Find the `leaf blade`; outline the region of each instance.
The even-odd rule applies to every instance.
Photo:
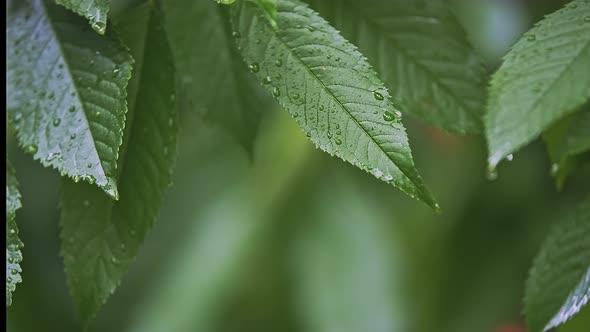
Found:
[[[270,98],[258,87],[245,69],[233,42],[232,31],[227,13],[228,7],[218,5],[212,1],[195,1],[187,0],[171,1],[163,1],[163,10],[166,18],[165,22],[177,67],[178,95],[179,108],[181,112],[196,111],[205,122],[220,127],[228,133],[251,154],[262,110],[266,109],[270,103]],[[186,33],[186,26],[195,27],[190,34]],[[207,84],[202,84],[201,78],[207,80]]]
[[[534,262],[527,282],[525,294],[525,312],[528,325],[532,332],[544,332],[563,324],[576,314],[587,302],[590,297],[590,241],[590,196],[584,199],[578,207],[574,217],[556,226],[545,242]]]
[[[477,134],[483,131],[483,123],[482,118],[485,107],[485,93],[486,71],[481,58],[473,49],[464,30],[445,1],[414,1],[392,0],[388,1],[372,0],[359,1],[341,0],[312,0],[310,5],[328,20],[366,56],[386,85],[392,89],[393,98],[401,103],[404,111],[448,132],[459,134]]]
[[[176,154],[177,127],[178,123],[174,95],[174,68],[169,45],[160,20],[160,15],[150,2],[128,10],[123,21],[117,25],[124,34],[124,38],[133,47],[132,51],[138,60],[136,67],[139,71],[134,77],[130,90],[138,93],[128,96],[137,100],[128,102],[134,105],[132,121],[126,129],[124,141],[125,150],[120,161],[119,173],[120,201],[114,201],[108,199],[92,186],[64,181],[61,202],[62,206],[60,219],[62,247],[61,252],[64,259],[69,288],[85,322],[89,322],[118,286],[138,251],[146,235],[156,220],[166,190],[171,183]],[[133,43],[137,37],[146,39],[141,43]],[[144,45],[145,49],[136,49]]]
[[[279,102],[295,119],[319,148],[348,162],[399,188],[413,197],[417,197],[433,208],[438,209],[435,200],[423,183],[414,166],[405,130],[399,119],[398,111],[390,100],[387,91],[360,53],[323,19],[301,2],[291,0],[278,2],[278,18],[279,30],[275,31],[269,24],[260,18],[256,7],[248,3],[239,3],[232,6],[232,23],[241,36],[238,41],[242,54],[250,68]],[[331,113],[334,118],[330,123]]]
[[[12,294],[16,288],[16,284],[22,282],[20,262],[22,261],[22,254],[20,250],[24,245],[18,236],[18,228],[15,221],[16,211],[22,207],[20,199],[21,197],[18,187],[18,182],[16,178],[14,169],[6,158],[6,247],[6,254],[7,258],[6,267],[6,307],[12,305]]]
[[[117,191],[114,176],[125,123],[127,83],[131,75],[132,59],[114,35],[98,36],[78,17],[57,5],[41,0],[10,2],[7,30],[7,111],[14,125],[19,143],[25,150],[45,166],[56,168],[64,175],[98,185],[109,195],[116,199]]]
[[[516,43],[505,57],[502,65],[493,76],[491,82],[488,109],[485,119],[489,153],[488,163],[491,170],[504,158],[530,142],[557,120],[573,112],[590,99],[590,78],[587,74],[590,70],[590,25],[585,19],[590,13],[590,2],[585,0],[574,0],[563,8],[549,15],[539,22]]]
[[[108,0],[56,0],[57,3],[82,16],[88,19],[93,29],[100,34],[104,34],[107,26],[107,16],[110,8],[110,4]]]

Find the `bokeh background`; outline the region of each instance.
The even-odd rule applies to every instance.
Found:
[[[563,191],[557,193],[550,172],[551,165],[542,142],[535,142],[514,156],[514,160],[501,164],[497,180],[486,180],[486,148],[482,137],[452,137],[425,126],[408,116],[404,118],[419,171],[442,205],[442,214],[436,215],[429,208],[363,172],[315,149],[286,113],[277,107],[265,111],[252,158],[224,132],[200,122],[195,113],[183,109],[180,145],[174,185],[168,192],[159,220],[124,280],[90,327],[89,331],[178,332],[282,331],[343,332],[525,332],[521,313],[524,284],[533,258],[552,225],[565,218],[590,186],[590,170],[587,166],[570,177]],[[19,151],[10,133],[7,137],[8,154],[18,172],[24,208],[16,214],[24,244],[23,281],[17,288],[12,306],[7,309],[7,331],[81,331],[81,324],[65,284],[62,259],[59,255],[58,221],[59,179],[56,171],[45,169]],[[559,8],[565,1],[539,0],[456,0],[450,1],[469,32],[471,40],[485,58],[491,74],[513,42],[545,14]],[[587,331],[589,309],[562,331]]]

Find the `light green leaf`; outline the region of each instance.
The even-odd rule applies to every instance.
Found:
[[[222,127],[251,153],[259,121],[260,111],[266,108],[272,101],[256,83],[245,68],[232,40],[232,32],[226,7],[217,5],[211,1],[175,0],[165,0],[163,5],[166,18],[165,22],[177,67],[178,93],[178,102],[181,112],[197,111],[208,122]],[[187,33],[187,26],[191,27],[190,33]]]
[[[306,132],[308,136],[319,148],[348,162],[399,188],[410,195],[419,198],[434,208],[438,208],[434,198],[423,183],[414,165],[404,127],[401,123],[398,108],[391,102],[388,92],[360,52],[324,20],[300,1],[292,0],[283,0],[278,3],[278,18],[279,30],[275,31],[261,15],[257,7],[247,2],[241,2],[232,6],[232,20],[235,30],[241,36],[237,41],[249,68]]]
[[[525,312],[530,332],[544,332],[563,324],[576,314],[582,307],[586,305],[590,296],[590,195],[581,203],[573,217],[558,224],[547,239],[535,260],[528,280],[525,295]]]
[[[18,188],[18,184],[13,167],[7,159],[6,162],[6,260],[6,306],[12,305],[12,294],[16,288],[16,284],[22,282],[20,262],[22,261],[22,254],[20,250],[24,245],[18,236],[18,228],[15,221],[16,211],[21,208],[20,195]]]
[[[590,107],[587,106],[575,113],[571,114],[560,120],[544,133],[543,136],[545,142],[552,162],[552,174],[555,175],[557,187],[561,190],[566,179],[570,172],[575,170],[579,154],[584,152],[590,150]]]
[[[105,34],[107,23],[107,17],[110,7],[110,0],[54,0],[59,4],[88,19],[93,29],[100,34]]]
[[[536,138],[556,121],[575,111],[590,99],[590,22],[590,0],[574,0],[563,8],[549,15],[539,22],[516,43],[505,57],[502,65],[493,76],[490,88],[490,96],[485,121],[489,152],[488,162],[491,170],[504,158]]]
[[[399,101],[403,110],[424,120],[430,124],[453,133],[480,133],[483,129],[482,118],[485,106],[486,72],[481,58],[476,54],[467,38],[466,34],[445,0],[421,0],[417,1],[397,0],[367,0],[363,1],[347,0],[311,0],[311,5],[349,40],[357,46],[376,70],[379,76],[391,90],[395,101]]]
[[[115,26],[121,30],[123,39],[131,46],[136,61],[134,77],[130,84],[130,105],[134,105],[126,128],[122,156],[119,162],[119,175],[120,201],[108,200],[93,186],[64,181],[61,204],[61,229],[62,249],[69,288],[84,320],[87,322],[95,316],[101,306],[114,291],[127,271],[138,251],[147,233],[157,218],[165,191],[170,184],[176,152],[177,128],[177,115],[174,98],[174,67],[169,47],[159,14],[149,3],[130,9],[121,16],[125,19]]]
[[[100,36],[93,32],[83,20],[67,10],[48,1],[35,0],[12,1],[8,4],[7,29],[7,111],[14,125],[19,142],[26,152],[31,154],[45,166],[56,168],[64,175],[96,184],[108,194],[116,199],[118,195],[114,176],[125,124],[126,102],[126,87],[131,75],[131,66],[133,60],[123,45],[110,32],[105,36]]]

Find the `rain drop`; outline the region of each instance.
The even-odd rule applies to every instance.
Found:
[[[276,87],[274,87],[272,93],[273,96],[276,97],[280,96],[280,90]]]
[[[61,123],[61,119],[57,118],[53,120],[53,126],[57,127]]]
[[[375,92],[374,90],[373,95],[375,99],[380,101],[383,100],[384,100],[384,98],[382,94],[376,91]]]
[[[513,159],[513,154],[510,154],[506,156],[506,160],[508,161],[512,161]]]
[[[248,66],[251,72],[256,73],[258,72],[260,68],[259,67],[258,63],[253,63]]]
[[[280,60],[276,60],[275,63],[275,64],[277,67],[281,67],[282,65],[282,60],[278,59]]]
[[[232,34],[233,37],[236,38],[240,38],[241,36],[239,32],[237,31],[233,31]]]
[[[96,111],[94,114],[95,117],[99,117],[101,114],[101,112],[100,111]]]
[[[93,163],[92,165],[92,163],[88,163],[87,166],[87,168],[92,168]]]
[[[116,78],[120,72],[120,69],[117,68],[113,70],[112,75],[113,78]]]
[[[272,80],[270,76],[266,76],[262,81],[263,84],[269,84],[273,81]]]
[[[383,114],[383,119],[386,121],[390,122],[396,119],[395,115],[392,112],[388,111],[385,111]]]
[[[70,106],[68,110],[70,113],[75,112],[76,108],[73,104],[72,106]]]
[[[330,132],[328,132],[327,135],[328,139],[331,139],[333,136],[334,135]]]
[[[102,22],[94,22],[93,21],[92,26],[93,29],[101,34],[104,34],[106,29],[106,24]]]
[[[75,139],[77,136],[75,133],[70,135],[70,139]]]
[[[335,140],[336,145],[341,145],[342,144],[342,140],[338,138],[338,139]]]
[[[36,145],[32,144],[24,147],[24,152],[28,154],[34,154],[38,151],[38,147]]]

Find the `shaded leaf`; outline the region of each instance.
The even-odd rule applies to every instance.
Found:
[[[590,150],[590,107],[585,107],[577,112],[567,116],[556,123],[550,128],[543,135],[552,163],[552,174],[555,175],[557,187],[561,190],[566,179],[570,172],[576,169],[580,153]]]
[[[6,162],[6,260],[6,306],[12,305],[12,294],[16,288],[16,284],[22,282],[20,262],[22,261],[22,254],[20,249],[24,246],[18,236],[18,228],[15,221],[16,211],[21,208],[20,193],[18,190],[18,184],[13,167],[7,159]]]
[[[530,332],[544,332],[556,327],[567,321],[579,311],[587,303],[590,295],[590,195],[579,205],[573,218],[558,224],[549,236],[535,260],[526,286],[525,299],[525,312]]]
[[[485,121],[489,152],[488,162],[490,169],[494,169],[501,160],[533,140],[556,121],[575,111],[590,98],[590,21],[590,0],[574,0],[563,8],[549,15],[539,22],[516,43],[505,57],[502,65],[493,76],[490,88],[490,96]]]
[[[166,188],[171,184],[171,176],[176,154],[177,124],[174,96],[174,74],[172,58],[159,13],[149,3],[128,10],[119,25],[124,41],[128,41],[136,60],[135,74],[130,84],[130,99],[129,104],[133,106],[125,134],[122,156],[119,162],[119,175],[120,201],[107,200],[95,187],[84,184],[77,184],[64,180],[61,203],[61,230],[62,249],[69,288],[84,320],[88,322],[119,284],[137,253],[147,233],[157,218]]]
[[[88,19],[93,29],[100,34],[105,34],[107,23],[107,17],[110,7],[109,0],[54,0],[59,4]]]
[[[410,195],[419,198],[431,206],[437,208],[434,198],[424,185],[414,165],[404,127],[401,123],[398,109],[390,100],[389,94],[370,66],[356,48],[339,35],[337,31],[304,4],[295,0],[283,0],[278,3],[278,18],[279,30],[275,31],[261,15],[257,7],[247,2],[241,2],[231,6],[234,29],[241,35],[237,42],[250,69],[306,132],[308,136],[319,148],[348,162],[399,188]]]
[[[269,98],[250,76],[235,48],[232,38],[232,32],[227,13],[228,7],[218,5],[211,1],[167,0],[163,4],[166,19],[165,24],[168,31],[177,68],[178,94],[178,102],[181,112],[197,112],[208,122],[223,128],[251,153],[259,121],[260,112],[269,105]],[[188,34],[187,27],[191,27]]]
[[[133,61],[126,49],[111,32],[103,37],[92,31],[83,20],[67,10],[48,1],[35,0],[12,1],[8,4],[7,29],[7,111],[14,125],[19,142],[26,152],[31,154],[45,166],[57,168],[63,175],[96,184],[112,197],[117,198],[117,190],[114,176],[125,124],[126,102],[126,87],[131,75],[131,65]]]
[[[356,45],[374,67],[379,76],[392,91],[393,98],[403,106],[402,110],[418,117],[433,125],[453,133],[480,133],[483,129],[482,117],[485,109],[486,72],[481,58],[476,54],[466,36],[465,32],[446,1],[438,0],[421,0],[417,1],[397,0],[367,0],[363,1],[347,0],[310,0],[311,5],[349,40]]]

